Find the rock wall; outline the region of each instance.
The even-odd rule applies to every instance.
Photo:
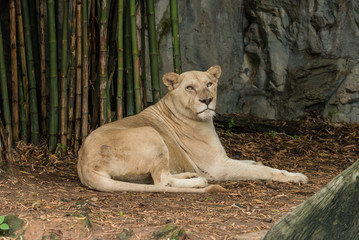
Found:
[[[222,66],[223,74],[220,81],[218,109],[220,113],[229,112],[237,112],[248,113],[261,117],[273,119],[296,119],[307,111],[315,110],[335,121],[348,121],[359,122],[359,2],[355,0],[198,0],[180,0],[179,7],[182,65],[184,71],[194,69],[205,70],[215,63]],[[171,38],[168,1],[157,1],[156,5],[161,61],[161,73],[173,71]]]

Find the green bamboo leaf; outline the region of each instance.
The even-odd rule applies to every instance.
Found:
[[[5,216],[1,216],[0,219],[0,225],[4,222]]]

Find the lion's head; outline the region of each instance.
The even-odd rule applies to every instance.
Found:
[[[215,114],[217,95],[217,88],[218,80],[221,74],[221,70],[220,66],[216,65],[208,69],[206,72],[196,71],[185,72],[180,75],[175,73],[166,73],[163,77],[163,81],[169,90],[169,94],[171,98],[173,106],[175,107],[177,112],[188,118],[203,121],[211,120]]]

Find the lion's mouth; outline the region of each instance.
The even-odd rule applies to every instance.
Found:
[[[215,109],[207,108],[197,113],[198,116],[200,114],[203,113],[208,110],[213,111],[215,111]]]

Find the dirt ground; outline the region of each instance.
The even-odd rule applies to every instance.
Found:
[[[0,174],[0,216],[14,214],[24,221],[24,226],[11,237],[4,237],[0,239],[11,239],[16,237],[29,240],[36,239],[128,239],[155,239],[157,234],[167,226],[176,226],[182,234],[178,239],[258,239],[281,217],[310,197],[333,178],[359,158],[359,124],[331,123],[313,113],[298,121],[273,121],[257,119],[243,115],[228,115],[217,118],[215,126],[228,154],[234,158],[260,161],[268,166],[306,174],[310,180],[306,185],[287,183],[252,181],[229,181],[220,183],[229,192],[199,194],[177,193],[109,193],[90,190],[80,184],[76,171],[76,158],[72,155],[50,154],[44,144],[37,147],[17,142],[13,174],[9,175]],[[170,239],[173,231],[163,238]],[[254,237],[242,234],[257,233]]]

